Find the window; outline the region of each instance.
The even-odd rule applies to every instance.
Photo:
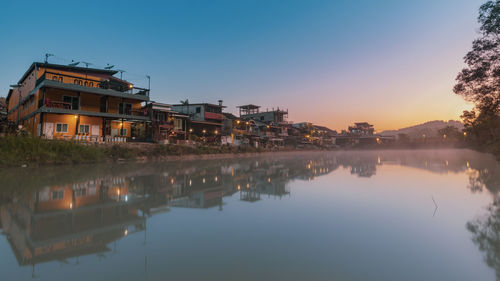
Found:
[[[61,133],[67,133],[68,131],[68,124],[64,124],[58,123],[56,125],[56,132]]]
[[[201,107],[196,107],[196,113],[201,113]]]
[[[64,198],[64,190],[56,190],[52,191],[52,200],[59,200]]]
[[[120,103],[119,106],[119,114],[132,115],[131,110],[132,112],[132,104],[128,103]]]
[[[79,133],[84,134],[89,134],[90,130],[90,125],[79,125]]]
[[[177,131],[182,131],[182,126],[183,128],[182,123],[183,123],[182,121],[184,120],[180,119],[175,119],[174,122],[174,130]]]
[[[87,192],[87,191],[86,187],[75,187],[77,188],[73,188],[73,189],[75,193],[75,197],[81,197],[86,196]]]
[[[166,113],[162,112],[158,112],[156,116],[156,120],[162,122],[166,121]]]
[[[264,120],[264,116],[260,116],[260,120],[263,121]]]
[[[119,135],[122,136],[127,136],[127,129],[123,128],[121,128],[119,132]]]
[[[79,97],[71,96],[63,96],[63,102],[70,104],[70,108],[68,109],[77,110],[79,109]]]

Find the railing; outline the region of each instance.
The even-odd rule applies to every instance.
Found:
[[[45,80],[50,80],[55,81],[66,84],[70,84],[93,88],[108,89],[134,95],[138,95],[149,96],[149,89],[135,87],[131,84],[122,83],[118,81],[110,80],[98,80],[77,76],[46,71],[42,75],[36,82],[36,87]]]
[[[65,102],[53,101],[46,100],[45,105],[47,107],[54,108],[71,109],[72,109],[72,104],[70,103]]]
[[[217,120],[221,120],[223,119],[223,115],[221,113],[205,112],[204,118],[207,119]]]

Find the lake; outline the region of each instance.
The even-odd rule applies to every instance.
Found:
[[[171,162],[5,169],[0,172],[0,280],[186,280],[437,280],[500,280],[500,167],[492,156],[468,150],[351,151],[271,155],[252,158]]]

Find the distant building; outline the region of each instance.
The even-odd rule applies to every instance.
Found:
[[[366,122],[362,122],[358,123],[355,123],[354,126],[348,126],[349,134],[356,136],[371,136],[374,134],[374,130],[373,125],[370,124]]]
[[[152,102],[145,107],[146,111],[151,118],[151,136],[153,141],[158,142],[164,142],[175,143],[182,140],[187,140],[188,135],[189,115],[181,113],[172,110],[172,106],[167,104]]]
[[[214,141],[220,141],[221,132],[223,124],[223,118],[222,109],[226,107],[222,105],[222,100],[219,100],[219,104],[201,103],[189,104],[188,102],[181,104],[172,105],[172,110],[188,115],[190,119],[191,123],[189,131],[190,133],[202,138],[205,141],[213,142]]]
[[[281,124],[287,123],[288,110],[284,110],[279,108],[275,109],[274,108],[270,111],[266,110],[267,111],[259,111],[260,106],[250,104],[248,105],[243,105],[238,107],[240,111],[240,117],[246,119],[251,119],[262,122],[268,124],[270,123]]]

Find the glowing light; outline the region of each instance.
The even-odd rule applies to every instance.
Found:
[[[75,115],[74,118],[77,119],[78,117],[78,115]]]
[[[206,133],[206,130],[204,129],[201,131],[204,133]]]
[[[240,124],[240,120],[237,120],[236,123],[239,124]]]
[[[270,184],[271,180],[270,177],[269,179],[268,177],[267,182],[269,182]]]
[[[240,190],[241,188],[241,186],[239,185],[237,185],[237,189]]]
[[[191,128],[190,127],[189,132],[193,132],[193,129]]]
[[[133,87],[132,83],[131,85],[130,83],[129,88],[132,89]]]
[[[466,165],[468,169],[470,166],[469,162],[467,160]]]
[[[248,189],[250,186],[248,182],[246,186]]]
[[[189,186],[192,186],[192,180],[190,178],[189,182]]]
[[[71,209],[73,208],[73,204],[71,202],[69,205],[70,210]]]
[[[206,181],[204,177],[202,180],[202,181],[204,185]]]
[[[217,183],[218,180],[218,177],[216,175],[214,179]]]
[[[170,184],[174,184],[174,178],[171,178],[170,182],[172,183]]]
[[[464,137],[468,136],[467,135],[467,132],[463,132]]]
[[[117,195],[120,195],[120,191],[121,193],[120,189],[117,189]]]
[[[128,230],[127,228],[124,232],[124,235],[127,236],[128,234]]]
[[[218,130],[214,130],[216,131],[213,133],[218,134]]]

